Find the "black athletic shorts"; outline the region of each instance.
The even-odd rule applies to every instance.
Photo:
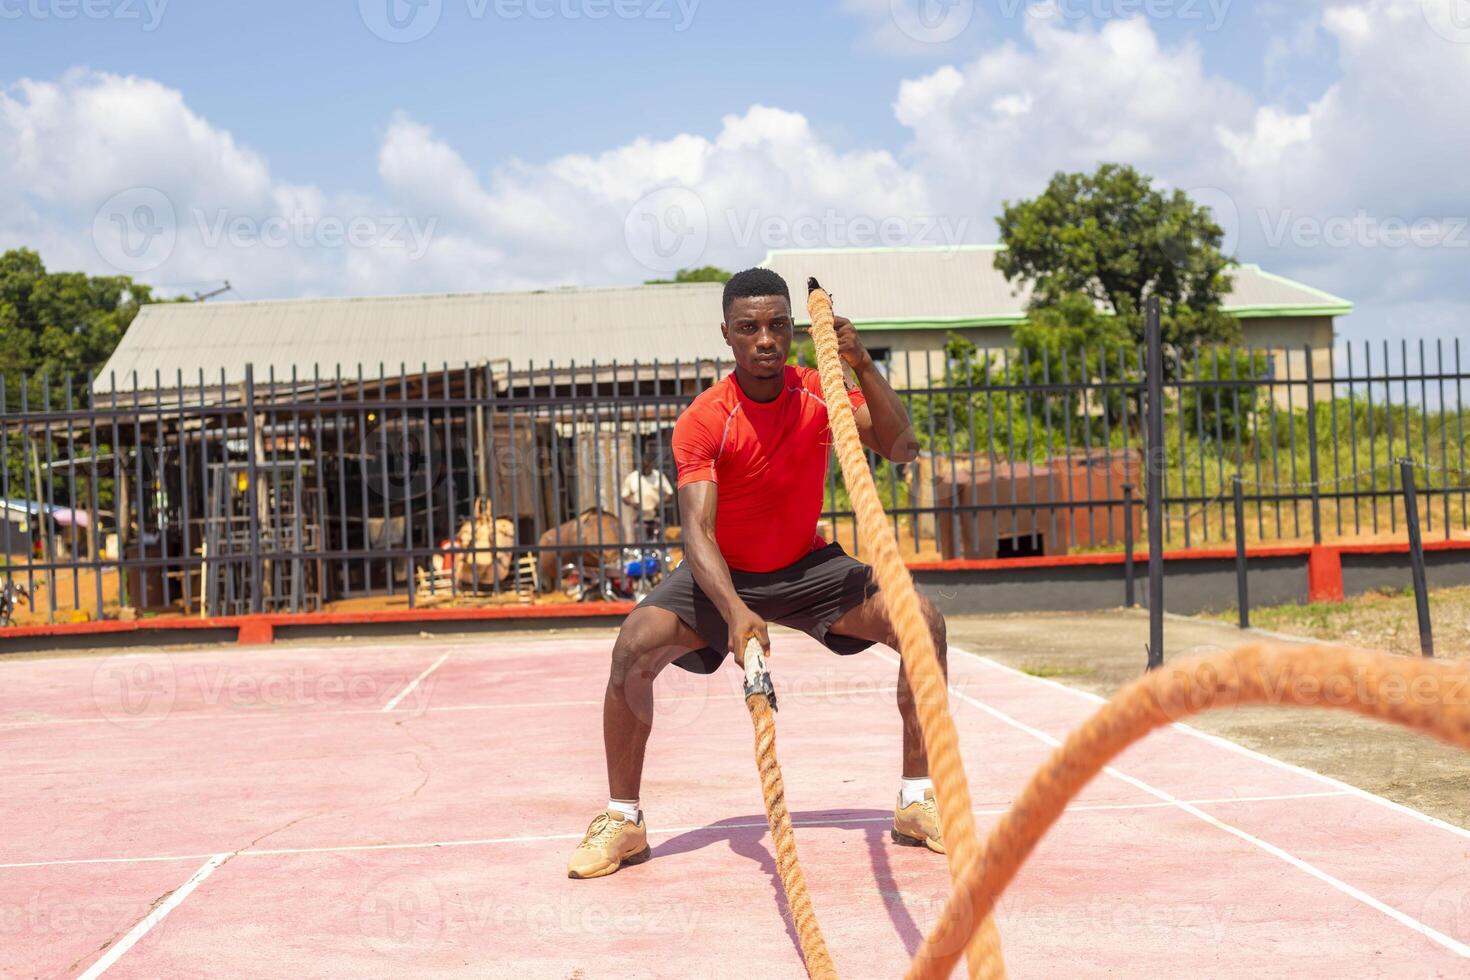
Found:
[[[831,626],[845,613],[879,591],[869,566],[848,556],[839,544],[833,543],[811,553],[791,565],[772,572],[761,573],[731,570],[731,579],[739,597],[761,619],[803,631],[839,655],[854,655],[873,645],[872,641],[829,633]],[[641,603],[669,610],[697,632],[709,646],[689,652],[673,662],[682,668],[701,675],[715,672],[727,655],[728,627],[720,612],[695,581],[690,563],[686,560],[669,574]]]

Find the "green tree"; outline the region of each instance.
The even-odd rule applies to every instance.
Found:
[[[64,407],[68,379],[71,383],[72,406],[88,406],[92,400],[87,384],[88,371],[101,368],[143,305],[154,301],[150,287],[125,276],[92,276],[79,272],[48,272],[37,252],[22,248],[0,253],[0,374],[5,389],[0,411],[17,411],[21,406],[22,380],[26,386],[26,406],[31,410]],[[26,454],[38,446],[34,429],[29,440],[10,431],[3,462],[12,496],[35,498],[35,469],[27,469]],[[103,509],[112,506],[113,479],[103,476],[97,483],[98,502]],[[57,503],[69,503],[56,481]],[[92,448],[104,454],[111,448],[104,442]],[[88,490],[78,486],[79,499],[88,500]]]
[[[1056,307],[1072,294],[1084,296],[1115,316],[1135,340],[1142,341],[1145,300],[1156,295],[1160,300],[1164,343],[1188,347],[1200,342],[1233,342],[1239,339],[1239,323],[1219,309],[1221,297],[1231,288],[1230,260],[1220,251],[1224,233],[1207,208],[1194,204],[1183,191],[1160,192],[1149,177],[1126,165],[1103,164],[1094,174],[1057,173],[1037,199],[1005,204],[998,222],[1005,249],[998,253],[994,265],[1013,283],[1020,281],[1032,285],[1032,309]]]
[[[71,377],[75,395],[83,395],[87,369],[100,367],[114,349],[142,305],[154,301],[150,287],[125,276],[92,276],[79,272],[48,272],[36,251],[22,248],[0,254],[0,372],[5,378],[7,408],[18,408],[21,377],[37,382],[43,376],[50,379],[54,398],[59,398],[66,378]],[[35,391],[30,403],[36,404],[41,392]]]
[[[645,285],[712,282],[725,283],[731,278],[732,273],[714,266],[706,266],[698,268],[682,269],[677,271],[673,279],[661,279],[645,280]]]

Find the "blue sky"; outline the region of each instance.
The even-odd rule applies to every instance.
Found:
[[[935,66],[972,57],[996,43],[1022,39],[1022,21],[998,0],[978,4],[965,31],[950,43],[899,50],[870,41],[872,21],[831,2],[794,3],[724,0],[655,0],[638,19],[533,16],[524,6],[516,16],[495,17],[495,0],[446,0],[434,31],[415,43],[389,43],[370,32],[353,0],[312,3],[258,0],[247,4],[117,0],[117,17],[22,17],[5,24],[4,63],[6,77],[54,78],[74,66],[149,77],[186,94],[190,107],[264,153],[288,179],[327,182],[367,190],[373,181],[373,153],[390,116],[399,110],[431,125],[467,156],[488,160],[513,157],[535,160],[570,152],[594,152],[640,135],[658,138],[710,129],[710,121],[760,102],[804,113],[838,146],[902,146],[904,133],[889,108],[899,81]],[[1282,97],[1296,109],[1334,73],[1329,58],[1316,59],[1292,79],[1267,78],[1263,22],[1288,30],[1300,17],[1288,1],[1233,0],[1216,32],[1208,0],[1185,4],[1183,20],[1157,22],[1162,38],[1200,41],[1208,67],[1263,96]],[[1086,23],[1099,23],[1116,5],[1077,3]]]
[[[1461,324],[1470,236],[1455,226],[1470,209],[1464,141],[1470,73],[1470,21],[1455,20],[1460,0],[848,0],[794,4],[714,0],[412,0],[226,4],[153,0],[0,0],[0,203],[0,246],[39,246],[51,264],[103,270],[120,263],[96,242],[99,214],[156,194],[178,226],[168,251],[130,271],[167,287],[230,278],[242,297],[632,282],[649,275],[649,261],[628,238],[649,194],[676,189],[708,224],[697,259],[737,265],[785,244],[852,245],[852,217],[918,225],[937,216],[954,240],[993,242],[999,201],[1036,192],[1052,172],[1119,158],[1223,208],[1238,256],[1356,300],[1350,331],[1379,336],[1390,324],[1413,323],[1421,334],[1449,335]],[[259,224],[274,215],[292,221],[414,220],[423,235],[407,248],[381,226],[359,246],[296,240],[262,246]],[[824,225],[816,240],[793,242],[788,222],[802,215]],[[257,225],[222,234],[232,219]]]

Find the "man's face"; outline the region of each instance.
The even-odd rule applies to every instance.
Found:
[[[788,301],[782,296],[740,298],[732,301],[721,330],[737,364],[759,380],[782,376],[792,340],[793,325]]]

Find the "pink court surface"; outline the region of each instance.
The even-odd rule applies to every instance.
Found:
[[[732,666],[707,679],[672,670],[662,677],[643,793],[655,859],[602,880],[569,881],[564,862],[605,799],[600,707],[612,634],[585,633],[456,641],[133,653],[0,662],[0,750],[5,772],[5,832],[0,839],[0,976],[15,977],[799,977],[803,968],[781,902],[752,754],[752,731]],[[1012,976],[1415,977],[1470,976],[1470,833],[1178,725],[1133,748],[1085,792],[1026,865],[996,914]],[[814,905],[844,977],[897,977],[938,912],[949,885],[943,858],[888,841],[900,749],[891,649],[836,659],[799,634],[774,635],[780,758]],[[1057,741],[1097,708],[1091,697],[956,650],[952,654],[952,702],[981,831],[993,824]]]

